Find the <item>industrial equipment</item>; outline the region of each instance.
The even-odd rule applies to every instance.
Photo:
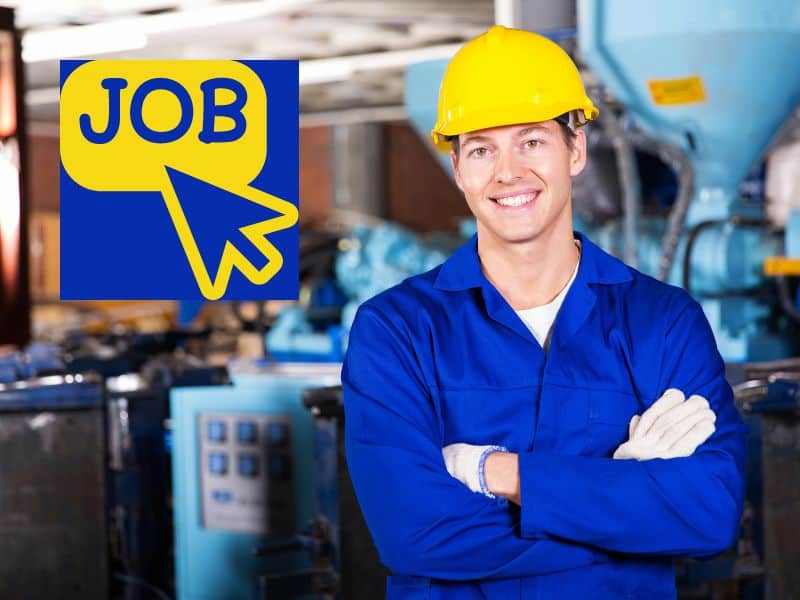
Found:
[[[125,584],[122,592],[125,600],[144,600],[153,597],[153,588],[169,594],[173,591],[174,573],[172,503],[171,438],[169,404],[170,389],[186,387],[226,385],[230,383],[225,367],[211,367],[190,356],[178,354],[156,357],[147,362],[140,371],[107,378],[105,383],[108,444],[109,515],[111,543],[111,557],[117,587]]]
[[[0,562],[0,598],[50,598],[106,600],[109,589],[108,541],[105,514],[106,491],[102,387],[99,381],[79,375],[53,375],[0,385],[0,451],[5,460],[0,461],[2,489],[0,496],[0,546],[3,550],[3,558]]]
[[[377,600],[385,598],[387,569],[382,565],[359,506],[346,464],[344,444],[344,412],[341,385],[309,388],[303,392],[303,404],[314,417],[314,447],[317,514],[309,530],[294,535],[294,543],[261,548],[258,552],[263,555],[302,551],[309,557],[310,564],[307,568],[269,574],[260,577],[260,594],[262,600],[314,597],[325,600],[357,598],[361,600]]]
[[[229,387],[201,387],[171,389],[171,408],[173,435],[172,471],[173,475],[176,577],[177,597],[182,600],[205,598],[258,598],[260,577],[309,568],[309,558],[305,552],[283,552],[287,545],[292,548],[296,543],[295,532],[308,530],[315,514],[313,419],[301,403],[302,391],[308,388],[339,384],[339,364],[273,364],[233,363],[230,368],[233,385]]]
[[[756,538],[758,552],[763,558],[763,597],[770,599],[794,598],[800,594],[800,580],[796,566],[800,560],[800,537],[798,533],[797,516],[800,512],[800,402],[800,360],[794,358],[777,361],[742,365],[741,380],[734,388],[739,406],[751,422],[756,420],[759,425],[759,460],[748,472],[748,479],[758,483],[763,501],[762,514],[758,515]]]
[[[344,442],[344,411],[341,385],[327,387],[310,389],[304,392],[303,403],[315,418],[315,447],[317,495],[320,514],[329,525],[331,542],[333,547],[337,572],[337,589],[340,598],[359,598],[365,600],[377,600],[385,597],[386,576],[391,574],[382,564],[360,509],[347,467]]]
[[[265,342],[268,353],[276,359],[286,361],[341,361],[347,346],[347,334],[358,307],[363,301],[411,276],[428,270],[443,262],[447,254],[440,248],[426,245],[419,236],[395,224],[382,222],[373,227],[357,226],[341,239],[335,261],[336,288],[344,295],[340,322],[336,325],[328,325],[322,332],[314,328],[307,307],[293,306],[285,308],[267,333]]]
[[[691,289],[700,301],[713,328],[721,352],[727,361],[768,360],[791,356],[797,349],[789,338],[767,324],[775,301],[752,294],[764,283],[762,272],[764,259],[783,252],[783,238],[768,229],[763,204],[746,201],[737,188],[800,100],[800,79],[787,74],[800,71],[800,14],[794,1],[777,1],[763,7],[741,0],[730,2],[715,0],[698,4],[686,1],[655,6],[614,1],[582,0],[578,1],[578,38],[581,57],[599,78],[603,87],[624,107],[626,115],[641,133],[628,136],[635,141],[641,134],[653,148],[666,144],[682,164],[682,189],[673,206],[661,242],[661,255],[658,265],[643,260],[642,269]],[[645,238],[654,234],[633,222],[636,235]],[[768,64],[784,64],[782,69],[764,68]]]

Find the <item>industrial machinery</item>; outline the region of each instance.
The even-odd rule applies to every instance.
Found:
[[[755,479],[763,498],[763,510],[760,514],[756,539],[758,554],[764,556],[763,577],[764,597],[771,599],[793,598],[800,595],[800,574],[796,568],[800,561],[800,536],[798,531],[797,516],[800,512],[800,461],[797,456],[800,451],[800,362],[796,358],[766,363],[742,364],[741,381],[734,386],[737,403],[750,422],[756,421],[759,425],[758,464],[747,475]]]
[[[446,254],[441,248],[428,246],[417,235],[399,226],[384,221],[374,227],[360,226],[355,227],[339,241],[339,250],[335,262],[336,286],[344,296],[340,322],[321,331],[313,327],[307,307],[292,306],[283,310],[266,335],[266,347],[269,354],[279,360],[292,361],[312,360],[341,361],[347,346],[347,334],[358,307],[363,301],[413,275],[429,270],[444,261]]]
[[[156,589],[169,595],[174,588],[171,447],[169,397],[171,389],[198,386],[217,386],[230,384],[226,367],[211,367],[188,355],[179,354],[156,357],[147,362],[139,371],[107,378],[105,384],[108,450],[109,514],[111,545],[111,557],[115,583],[124,600],[142,600],[152,598]]]
[[[625,109],[626,115],[648,143],[628,134],[635,144],[665,145],[679,156],[681,188],[661,238],[659,263],[642,261],[641,268],[689,289],[698,297],[712,325],[721,352],[728,361],[771,360],[793,355],[798,349],[768,321],[776,300],[757,296],[758,288],[764,285],[763,266],[766,258],[784,253],[784,238],[768,228],[763,203],[747,202],[737,188],[800,100],[800,79],[787,74],[800,71],[800,14],[794,1],[779,1],[762,8],[746,1],[677,2],[656,7],[615,1],[579,0],[578,38],[581,56],[609,92]],[[637,239],[654,235],[638,223],[635,211],[626,211],[622,229],[627,244],[637,246]],[[784,64],[780,69],[764,68],[767,64]]]
[[[3,559],[0,563],[0,598],[50,598],[106,600],[109,590],[108,541],[105,514],[106,491],[102,386],[99,381],[79,375],[53,375],[0,385],[0,451],[5,458],[0,463],[0,478],[3,492],[0,496],[0,545],[3,549]]]
[[[259,581],[263,576],[282,574],[310,568],[310,557],[297,546],[296,532],[308,531],[315,516],[313,419],[301,402],[302,391],[308,388],[339,384],[339,364],[271,364],[233,363],[230,368],[233,385],[229,387],[174,388],[171,392],[173,439],[172,465],[174,500],[176,582],[177,597],[181,600],[208,598],[252,599],[259,597]]]
[[[259,578],[261,600],[300,598],[378,600],[384,598],[386,593],[385,582],[389,572],[382,564],[360,509],[346,464],[344,444],[344,413],[342,389],[340,385],[307,388],[302,395],[302,403],[314,417],[315,508],[316,515],[308,530],[296,534],[291,541],[281,544],[273,544],[257,549],[260,556],[302,552],[308,557],[308,567],[269,573]]]
[[[344,437],[344,413],[342,387],[336,386],[309,389],[304,392],[303,403],[315,418],[315,445],[317,496],[320,516],[329,524],[330,540],[335,558],[334,565],[337,575],[337,591],[340,599],[357,598],[365,600],[378,600],[386,597],[385,582],[389,571],[382,564],[360,509],[346,463]]]

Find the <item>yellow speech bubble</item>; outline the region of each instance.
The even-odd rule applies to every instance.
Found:
[[[61,159],[67,174],[82,187],[96,191],[160,191],[202,295],[213,301],[225,294],[233,269],[237,269],[255,285],[264,285],[282,268],[282,254],[265,236],[269,233],[294,226],[299,216],[295,204],[249,186],[264,166],[267,149],[267,94],[258,75],[242,63],[230,61],[99,61],[83,63],[68,76],[61,89],[60,123]],[[168,168],[187,173],[279,213],[279,216],[243,226],[239,229],[267,260],[265,267],[257,268],[230,242],[226,243],[217,271],[212,275],[205,264],[168,174]],[[215,109],[233,105],[230,111]]]
[[[225,188],[251,182],[263,167],[266,156],[267,95],[263,85],[257,74],[242,63],[230,61],[109,61],[99,60],[85,63],[74,70],[65,81],[61,93],[61,150],[63,166],[72,179],[85,188],[97,191],[153,191],[162,189],[165,165],[191,174],[212,176],[215,184]],[[191,100],[191,122],[184,136],[168,143],[154,143],[142,138],[133,127],[130,110],[135,93],[142,85],[156,77],[174,81],[184,89]],[[242,84],[248,96],[241,112],[247,124],[244,134],[238,140],[222,143],[203,143],[199,137],[204,125],[203,116],[204,99],[201,84],[216,77],[229,78]],[[156,89],[145,96],[142,105],[142,120],[149,129],[167,131],[184,117],[177,97],[168,91]],[[113,139],[104,144],[89,142],[81,130],[81,115],[88,115],[94,131],[104,131],[109,119],[109,91],[103,87],[103,81],[112,78],[123,78],[127,84],[120,92],[119,129]],[[227,130],[233,125],[230,118],[216,118],[216,130]],[[231,101],[223,89],[215,94],[219,105]]]

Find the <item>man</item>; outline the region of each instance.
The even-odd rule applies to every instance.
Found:
[[[673,556],[709,557],[728,548],[735,538],[743,500],[744,427],[735,410],[721,359],[702,309],[688,294],[629,268],[571,228],[571,180],[586,164],[586,140],[578,126],[598,115],[571,60],[557,45],[533,33],[495,27],[464,46],[451,61],[441,86],[434,142],[442,149],[450,148],[455,179],[477,221],[478,233],[439,268],[407,280],[363,304],[353,324],[343,372],[348,463],[359,502],[382,559],[393,573],[387,584],[388,598],[675,598]]]

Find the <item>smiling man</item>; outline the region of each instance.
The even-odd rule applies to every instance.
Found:
[[[700,306],[684,291],[648,277],[607,254],[572,227],[571,180],[586,164],[586,139],[579,127],[598,115],[569,56],[548,39],[528,32],[495,27],[464,46],[449,63],[440,91],[438,121],[431,135],[438,148],[450,151],[455,179],[477,221],[477,234],[440,267],[406,281],[363,304],[353,325],[342,377],[345,394],[347,460],[359,502],[382,559],[393,573],[387,584],[388,598],[675,598],[673,557],[708,557],[728,548],[735,538],[743,500],[744,427],[735,409],[720,355]]]

